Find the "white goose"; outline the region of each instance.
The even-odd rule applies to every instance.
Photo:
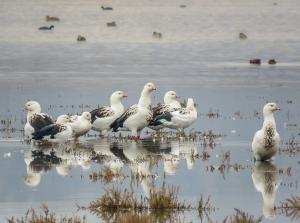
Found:
[[[70,117],[67,115],[60,115],[57,119],[56,123],[44,127],[38,130],[33,133],[33,139],[38,140],[43,139],[44,136],[50,136],[51,139],[66,140],[72,139],[73,131],[70,125]]]
[[[132,134],[132,137],[136,138],[140,138],[139,137],[141,130],[147,126],[152,118],[153,114],[151,107],[151,97],[150,95],[152,91],[156,90],[155,85],[152,83],[147,83],[144,87],[141,93],[141,95],[138,104],[132,106],[128,109],[117,119],[111,124],[111,129],[112,127],[113,131],[118,131],[118,129],[124,127],[130,130]]]
[[[97,108],[90,112],[91,114],[93,127],[91,128],[96,131],[100,131],[102,136],[107,136],[108,131],[111,129],[110,126],[113,122],[123,114],[125,109],[124,108],[123,103],[122,105],[121,100],[128,96],[122,91],[116,91],[111,95],[110,100],[110,106],[105,106]]]
[[[176,109],[175,111],[167,112],[161,115],[158,115],[152,122],[153,125],[162,125],[165,127],[173,129],[178,129],[180,133],[184,133],[184,129],[188,127],[194,123],[196,121],[197,117],[197,111],[195,107],[194,102],[192,98],[189,98],[187,102],[186,108],[184,108]]]
[[[268,103],[264,106],[263,111],[264,120],[263,124],[262,129],[256,132],[253,139],[252,144],[252,150],[254,154],[255,159],[258,161],[262,161],[271,159],[276,153],[279,148],[280,141],[280,137],[277,131],[276,130],[276,125],[273,113],[279,109],[275,103]]]
[[[75,118],[71,121],[70,125],[74,133],[74,136],[77,138],[81,136],[86,134],[92,127],[91,120],[91,114],[88,112],[83,112],[80,116],[76,116],[76,120]]]
[[[51,117],[47,114],[43,113],[41,113],[41,107],[39,103],[35,101],[28,101],[25,105],[25,109],[27,112],[27,121],[24,127],[25,136],[27,139],[31,139],[33,135],[32,134],[42,128],[51,124],[54,124],[54,122]]]
[[[158,130],[164,127],[163,125],[155,125],[157,126],[152,125],[152,121],[158,116],[164,114],[168,112],[176,111],[176,110],[181,108],[181,105],[179,101],[178,102],[179,97],[177,95],[175,91],[169,91],[165,93],[164,98],[164,104],[159,104],[155,107],[153,109],[153,117],[150,123],[149,124],[149,128],[153,129],[154,130]]]

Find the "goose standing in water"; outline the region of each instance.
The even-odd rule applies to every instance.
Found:
[[[47,114],[43,113],[41,113],[41,107],[39,103],[35,101],[28,101],[25,105],[25,109],[27,112],[27,121],[24,127],[25,137],[28,139],[32,139],[33,135],[32,134],[40,129],[49,125],[54,124],[54,122],[51,117]]]
[[[83,112],[82,115],[78,116],[73,116],[73,121],[71,121],[70,125],[74,133],[75,138],[77,138],[83,135],[84,135],[89,132],[89,131],[92,127],[91,120],[91,116],[90,112]]]
[[[262,162],[259,161],[255,163],[255,166],[253,171],[252,176],[253,183],[257,191],[262,193],[263,201],[263,214],[266,218],[270,219],[274,219],[276,216],[275,209],[275,205],[276,193],[280,183],[278,170],[276,166],[270,162],[266,161]]]
[[[128,96],[122,91],[116,91],[111,95],[110,100],[110,106],[106,106],[100,107],[90,112],[91,114],[93,127],[91,128],[96,131],[100,131],[100,135],[103,136],[107,136],[108,131],[111,129],[110,126],[113,122],[123,114],[125,110],[123,105],[120,100]]]
[[[165,127],[173,129],[178,129],[179,133],[184,135],[184,129],[188,127],[194,123],[196,121],[197,117],[197,111],[195,107],[194,102],[192,98],[188,98],[187,104],[186,108],[181,108],[174,111],[167,112],[163,114],[159,115],[152,120],[152,125],[157,126],[162,125]]]
[[[152,118],[153,114],[151,107],[151,92],[152,92],[157,89],[153,83],[147,83],[144,87],[141,93],[141,95],[138,104],[132,106],[128,109],[117,119],[111,124],[111,127],[115,133],[118,129],[124,127],[130,130],[133,138],[138,139],[140,135],[141,130],[147,126],[149,126],[148,125]]]
[[[56,123],[44,127],[37,131],[33,133],[33,139],[38,140],[43,139],[44,136],[49,136],[50,134],[50,138],[53,139],[63,140],[65,141],[71,139],[73,135],[73,131],[69,123],[71,122],[70,117],[67,115],[60,115],[57,119]]]
[[[166,113],[169,112],[175,111],[181,108],[181,105],[179,101],[178,102],[179,97],[177,95],[175,91],[169,91],[165,93],[164,98],[164,104],[160,104],[153,108],[153,117],[150,123],[149,124],[149,128],[153,129],[154,130],[158,130],[164,127],[163,125],[158,125],[154,126],[152,123],[154,119],[158,116]]]
[[[262,129],[256,132],[253,139],[252,144],[252,150],[254,154],[255,160],[259,161],[263,161],[271,159],[276,153],[279,148],[280,141],[280,137],[277,131],[276,130],[276,125],[273,113],[276,111],[281,110],[277,107],[276,103],[268,103],[264,106],[263,111],[264,120],[263,124]]]

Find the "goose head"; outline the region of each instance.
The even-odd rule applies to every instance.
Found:
[[[122,100],[123,98],[127,97],[127,94],[125,92],[121,91],[115,91],[111,96],[110,98],[111,102],[118,102]]]
[[[25,105],[25,110],[30,113],[41,113],[41,107],[39,103],[35,101],[28,101]]]
[[[263,114],[266,115],[271,114],[276,111],[280,110],[276,103],[270,102],[272,103],[268,103],[264,106],[263,110]]]
[[[179,100],[179,98],[176,93],[175,91],[169,91],[165,93],[164,99],[164,103],[166,104],[170,104],[175,101],[177,101],[178,98]]]
[[[81,116],[85,119],[89,121],[91,121],[91,116],[90,112],[83,112]]]
[[[71,122],[71,120],[69,116],[67,115],[60,115],[57,119],[56,123],[59,124],[65,124]]]
[[[155,90],[156,90],[156,88],[154,84],[150,82],[148,83],[144,86],[144,90],[150,93],[151,92]]]

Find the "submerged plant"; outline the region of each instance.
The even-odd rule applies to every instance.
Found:
[[[189,209],[192,207],[190,206],[180,202],[178,199],[178,188],[177,188],[173,186],[168,186],[168,187],[163,183],[162,187],[158,190],[151,191],[150,194],[149,198],[147,199],[149,204],[149,209],[161,210],[172,209],[181,210],[185,209]]]
[[[55,213],[49,211],[48,206],[44,204],[42,204],[40,208],[41,210],[40,212],[36,212],[36,210],[32,208],[27,210],[25,217],[18,218],[12,217],[6,221],[9,223],[85,223],[85,217],[80,217],[76,216],[70,217],[66,217],[66,216],[58,218],[56,217]]]
[[[262,221],[262,216],[257,219],[255,219],[255,217],[238,209],[235,209],[236,213],[233,216],[227,217],[221,222],[224,223],[261,223]]]
[[[281,206],[276,209],[281,209],[284,214],[288,217],[289,217],[293,220],[295,220],[300,219],[300,197],[298,196],[291,196],[291,197],[286,199],[285,201],[281,202]]]

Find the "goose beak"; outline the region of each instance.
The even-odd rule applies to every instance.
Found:
[[[128,95],[124,93],[123,95],[123,99],[124,98],[128,97]]]
[[[152,87],[152,90],[156,90],[156,87]]]
[[[176,99],[180,99],[180,96],[176,96]]]

